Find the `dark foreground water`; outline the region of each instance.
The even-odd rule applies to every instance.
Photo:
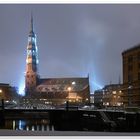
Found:
[[[116,124],[118,125],[112,126],[103,124],[99,125],[97,121],[97,123],[91,123],[87,121],[82,125],[82,124],[77,125],[76,123],[68,122],[62,122],[58,124],[51,124],[49,120],[50,119],[6,119],[3,125],[1,127],[0,125],[0,129],[18,130],[35,131],[69,131],[89,131],[96,132],[100,131],[105,132],[140,132],[139,127],[137,130],[136,123],[132,125],[132,124],[130,125],[131,122],[128,123],[124,121],[121,121],[119,124],[121,125]]]
[[[50,124],[48,119],[23,119],[13,120],[15,119],[11,120],[7,119],[6,121],[5,119],[5,123],[3,128],[5,129],[20,130],[25,130],[30,131],[28,130],[33,131],[54,131],[54,125],[52,125]]]
[[[62,110],[64,111],[56,110],[54,111],[49,113],[49,114],[45,112],[16,112],[18,111],[13,112],[13,109],[11,112],[6,110],[5,112],[1,112],[0,123],[0,129],[18,130],[33,131],[62,131],[85,131],[90,132],[88,131],[97,132],[140,132],[140,113],[133,113],[115,112],[111,112],[93,111],[68,111]],[[2,118],[3,115],[3,120]]]
[[[51,124],[49,119],[6,119],[4,123],[0,127],[0,129],[18,130],[35,131],[109,131],[107,132],[111,131],[110,128],[105,127],[102,125],[98,125],[98,122],[94,124],[93,123],[89,124],[87,121],[84,125],[80,124],[76,124],[76,122],[62,122],[55,124]]]

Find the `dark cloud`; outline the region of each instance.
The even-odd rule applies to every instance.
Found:
[[[92,85],[104,85],[112,81],[112,83],[117,83],[119,79],[119,75],[122,76],[122,64],[121,55],[122,51],[135,45],[140,42],[140,5],[107,5],[96,5],[98,4],[88,5],[83,4],[55,5],[48,4],[38,5],[39,4],[33,5],[14,5],[16,4],[6,5],[1,4],[0,7],[0,82],[5,82],[17,86],[19,86],[24,79],[26,52],[27,40],[30,24],[30,13],[33,12],[34,18],[35,31],[37,35],[37,41],[39,52],[39,72],[42,77],[63,77],[86,76],[89,72]]]

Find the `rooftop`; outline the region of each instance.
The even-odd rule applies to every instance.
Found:
[[[135,46],[125,50],[122,52],[122,55],[125,53],[135,50],[140,49],[140,44],[139,44]]]

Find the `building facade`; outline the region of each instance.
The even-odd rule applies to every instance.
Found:
[[[90,94],[90,104],[94,104],[94,94]]]
[[[122,51],[123,67],[123,94],[124,92],[123,97],[123,101],[125,106],[140,106],[140,45],[138,45],[134,47],[124,51],[123,53]]]
[[[111,85],[106,85],[103,89],[103,106],[107,107],[108,106],[112,107],[115,106],[116,107],[123,106],[122,95],[123,94],[122,91],[122,85],[120,84],[109,84]]]
[[[103,105],[103,90],[101,88],[100,90],[96,90],[94,93],[94,105],[97,107],[102,107]]]
[[[69,101],[70,103],[85,104],[90,102],[89,77],[84,77],[64,78],[40,78],[38,71],[38,64],[39,62],[38,57],[37,38],[35,32],[34,34],[33,21],[33,17],[31,17],[31,23],[30,30],[28,38],[27,53],[26,62],[25,87],[25,91],[26,95],[24,99],[25,100],[29,100],[26,102],[32,102],[36,100],[40,100],[40,102],[48,104],[63,104],[67,102],[65,101]]]
[[[123,95],[122,90],[122,85],[120,84],[112,84],[108,85],[104,86],[105,87],[99,90],[96,90],[94,93],[94,105],[98,107],[111,107],[115,106],[116,107],[123,106],[122,95]]]
[[[4,83],[0,83],[0,100],[4,99],[5,100],[9,101],[18,99],[18,96],[17,91],[15,87],[12,87],[8,84]]]

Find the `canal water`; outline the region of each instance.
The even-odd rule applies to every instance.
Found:
[[[140,113],[135,114],[129,113],[129,114],[117,112],[108,112],[106,113],[109,117],[111,121],[107,122],[102,118],[99,112],[87,112],[85,113],[81,116],[79,116],[73,113],[78,113],[76,112],[62,112],[62,115],[59,111],[54,113],[56,113],[57,114],[53,114],[50,118],[48,117],[43,118],[40,116],[41,118],[36,118],[35,115],[31,119],[29,115],[26,114],[26,117],[23,119],[8,118],[2,119],[2,117],[0,117],[0,129],[22,130],[31,131],[98,131],[114,132],[140,132]],[[59,114],[59,118],[58,116]]]

